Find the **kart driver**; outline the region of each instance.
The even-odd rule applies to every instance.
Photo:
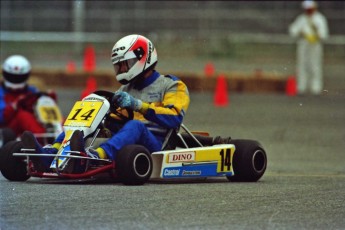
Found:
[[[24,57],[20,55],[12,55],[5,60],[2,67],[2,72],[3,80],[0,86],[0,128],[10,128],[15,132],[17,136],[21,135],[26,129],[34,133],[41,133],[46,132],[44,128],[37,120],[32,111],[32,103],[24,99],[29,95],[38,92],[38,89],[34,86],[28,85],[27,82],[30,76],[31,70],[30,62]]]
[[[158,60],[156,50],[150,40],[143,36],[139,35],[129,35],[119,40],[114,46],[112,50],[111,60],[114,67],[116,80],[123,85],[115,92],[113,100],[116,104],[122,108],[128,108],[134,111],[134,119],[129,121],[107,141],[101,144],[98,149],[84,148],[83,135],[82,131],[74,131],[70,141],[71,151],[79,151],[93,158],[110,159],[115,160],[117,152],[123,147],[130,144],[139,144],[144,146],[151,152],[157,151],[161,150],[163,141],[167,130],[173,128],[178,128],[181,124],[190,102],[188,90],[185,84],[175,76],[166,75],[162,75],[154,69]],[[29,148],[33,148],[40,152],[47,152],[48,149],[42,148],[30,132],[25,132],[22,136],[24,147]],[[64,139],[64,132],[56,140],[53,145],[54,149],[49,149],[55,153]]]

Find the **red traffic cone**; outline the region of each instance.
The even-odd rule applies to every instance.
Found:
[[[66,66],[66,69],[67,73],[74,73],[76,70],[76,66],[74,61],[69,61]]]
[[[206,62],[204,69],[204,73],[206,77],[210,77],[214,75],[215,73],[215,68],[213,63],[212,62],[208,62],[207,64]]]
[[[95,57],[95,53],[94,49],[92,45],[88,45],[85,49],[84,54],[84,60],[83,65],[84,63],[84,71],[89,72],[93,72],[95,70],[96,64]]]
[[[289,77],[288,78],[286,84],[286,89],[285,89],[287,97],[288,96],[295,96],[297,93],[296,78],[295,76],[291,76]]]
[[[227,83],[226,79],[224,75],[219,75],[217,79],[216,87],[215,91],[214,100],[214,105],[217,106],[223,107],[228,105],[229,102],[227,88]]]
[[[92,76],[90,76],[87,80],[85,89],[82,91],[81,95],[81,99],[82,99],[88,95],[94,92],[95,90],[96,92],[97,87],[97,83],[96,79]]]

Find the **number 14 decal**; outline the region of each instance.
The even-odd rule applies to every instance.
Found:
[[[226,149],[225,152],[223,148],[220,152],[221,160],[221,166],[220,171],[230,171],[231,165],[231,151],[230,149]]]
[[[74,110],[76,111],[73,116],[69,119],[67,120],[77,120],[79,118],[84,118],[80,120],[87,120],[92,117],[92,115],[95,110],[96,109],[92,109],[86,112],[85,112],[79,116],[78,116],[82,110],[83,109],[78,109]]]

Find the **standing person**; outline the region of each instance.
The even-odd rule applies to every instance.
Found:
[[[305,94],[309,90],[314,95],[321,95],[323,88],[323,67],[322,69],[323,61],[323,41],[327,39],[329,35],[327,20],[317,9],[317,3],[314,1],[308,0],[302,2],[302,8],[305,12],[303,14],[298,16],[289,28],[289,32],[292,37],[298,38],[297,45],[297,60],[296,73],[297,71],[298,93],[301,95]]]
[[[115,92],[113,100],[114,103],[123,108],[128,108],[134,111],[134,119],[129,121],[107,141],[101,144],[99,148],[95,149],[85,148],[83,140],[83,133],[78,130],[74,131],[70,141],[71,150],[79,151],[93,158],[109,159],[116,160],[116,153],[123,147],[130,144],[139,144],[144,146],[151,152],[157,151],[161,150],[165,135],[170,128],[178,128],[181,124],[189,105],[190,100],[187,87],[181,80],[174,76],[161,74],[155,70],[158,59],[156,50],[151,41],[145,37],[140,35],[129,35],[116,42],[112,50],[111,60],[115,71],[116,80],[123,85]],[[26,148],[36,149],[39,152],[48,152],[38,144],[31,132],[25,132],[22,136],[23,143]],[[54,144],[56,152],[64,138],[64,132],[57,139]]]
[[[3,79],[0,86],[0,128],[9,128],[15,132],[17,136],[21,135],[26,129],[34,133],[41,133],[46,132],[44,128],[37,120],[32,111],[32,103],[25,100],[28,95],[39,92],[37,88],[28,84],[27,82],[30,76],[31,70],[31,64],[24,56],[18,55],[12,55],[5,60],[2,67],[2,73]]]

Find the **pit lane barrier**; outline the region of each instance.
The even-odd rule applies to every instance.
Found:
[[[286,93],[286,85],[290,75],[281,75],[276,73],[272,73],[260,71],[253,71],[252,73],[230,72],[222,74],[226,80],[227,90],[233,93]],[[39,89],[74,88],[84,88],[90,75],[90,72],[84,71],[76,71],[72,73],[65,70],[37,69],[33,69],[29,83],[36,85]],[[172,75],[178,76],[188,87],[189,91],[194,92],[214,92],[217,85],[217,75],[207,76],[203,73],[176,72],[176,73],[168,72]],[[121,86],[115,79],[114,74],[108,71],[96,71],[91,74],[97,80],[97,87],[101,89],[115,89]],[[169,74],[161,71],[159,72],[162,74]]]

